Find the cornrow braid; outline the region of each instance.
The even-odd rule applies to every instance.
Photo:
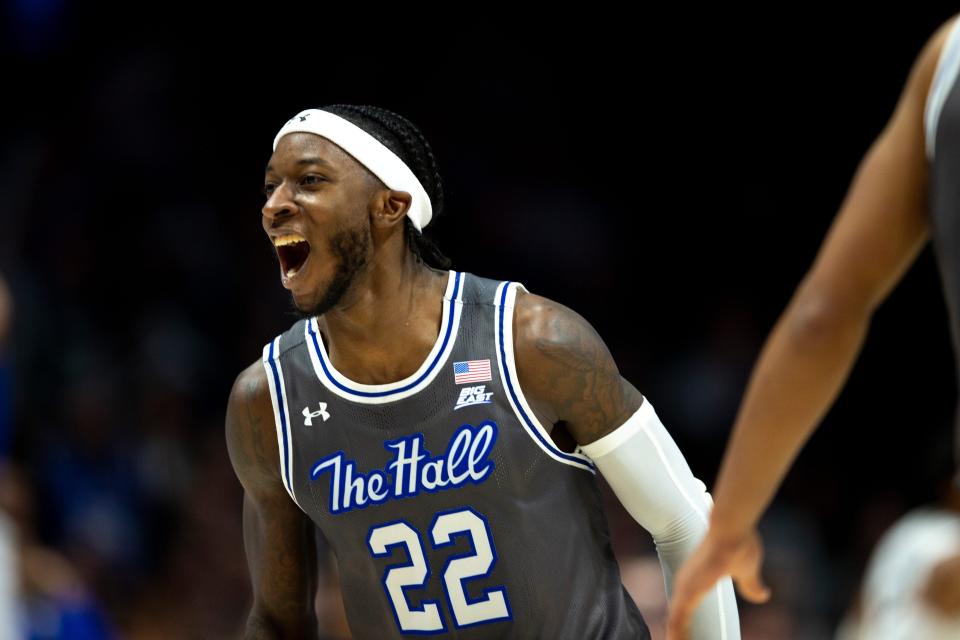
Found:
[[[389,110],[369,105],[336,104],[322,107],[325,111],[333,113],[355,124],[377,139],[406,163],[422,185],[430,198],[432,209],[432,221],[442,213],[444,204],[443,187],[436,159],[428,142],[420,130],[406,118]],[[449,269],[452,263],[440,250],[432,240],[416,229],[409,217],[405,217],[404,221],[407,246],[418,260],[436,268]]]

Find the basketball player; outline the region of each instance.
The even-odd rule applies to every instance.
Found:
[[[434,633],[463,638],[648,638],[650,632],[621,583],[595,478],[601,471],[632,516],[654,536],[668,589],[673,575],[705,531],[711,501],[704,485],[695,478],[650,404],[619,372],[603,341],[580,315],[515,283],[455,271],[421,231],[442,208],[441,182],[430,147],[420,132],[402,116],[374,107],[336,105],[301,112],[279,129],[265,177],[264,229],[276,250],[282,281],[302,319],[264,347],[263,357],[240,374],[230,394],[225,428],[231,461],[245,491],[243,533],[255,597],[244,637],[293,639],[313,636],[310,537],[317,530],[335,552],[350,631],[358,639]],[[738,616],[731,581],[712,590],[693,618],[696,638],[739,638]]]
[[[755,527],[790,465],[843,386],[864,341],[872,314],[896,285],[931,235],[950,315],[951,331],[960,366],[960,107],[960,24],[954,16],[933,33],[915,62],[892,117],[862,161],[845,200],[812,267],[770,335],[754,370],[718,477],[716,505],[711,516],[710,531],[677,578],[668,625],[668,637],[679,640],[699,600],[721,576],[732,576],[741,595],[752,602],[764,602],[770,593],[758,574],[763,552]],[[955,602],[952,615],[960,615],[960,597],[945,592],[960,585],[960,554],[944,558],[930,574],[930,588],[923,590],[933,609],[936,602]]]

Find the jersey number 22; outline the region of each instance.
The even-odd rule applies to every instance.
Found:
[[[478,600],[470,600],[463,585],[466,580],[489,575],[497,559],[489,526],[483,516],[469,507],[452,511],[436,513],[430,528],[433,547],[440,548],[454,544],[453,538],[459,535],[468,535],[474,552],[450,557],[443,568],[441,582],[457,629],[512,618],[505,589],[501,587],[487,589]],[[400,630],[409,633],[433,633],[445,631],[446,627],[437,600],[424,600],[419,609],[411,608],[404,589],[426,586],[431,574],[419,532],[403,520],[373,526],[368,534],[367,543],[373,557],[391,556],[394,547],[405,546],[410,562],[388,566],[383,577],[383,585]]]

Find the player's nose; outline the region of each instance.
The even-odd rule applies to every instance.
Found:
[[[296,209],[297,205],[290,196],[290,192],[285,182],[274,188],[268,198],[262,209],[262,214],[265,218],[272,219],[293,213]]]

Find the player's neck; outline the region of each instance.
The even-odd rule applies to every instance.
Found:
[[[383,384],[403,379],[417,370],[435,344],[441,324],[442,299],[448,282],[448,272],[431,268],[417,261],[409,254],[404,257],[401,268],[374,260],[351,286],[346,303],[328,311],[318,318],[318,324],[332,365],[351,380],[366,384]]]

